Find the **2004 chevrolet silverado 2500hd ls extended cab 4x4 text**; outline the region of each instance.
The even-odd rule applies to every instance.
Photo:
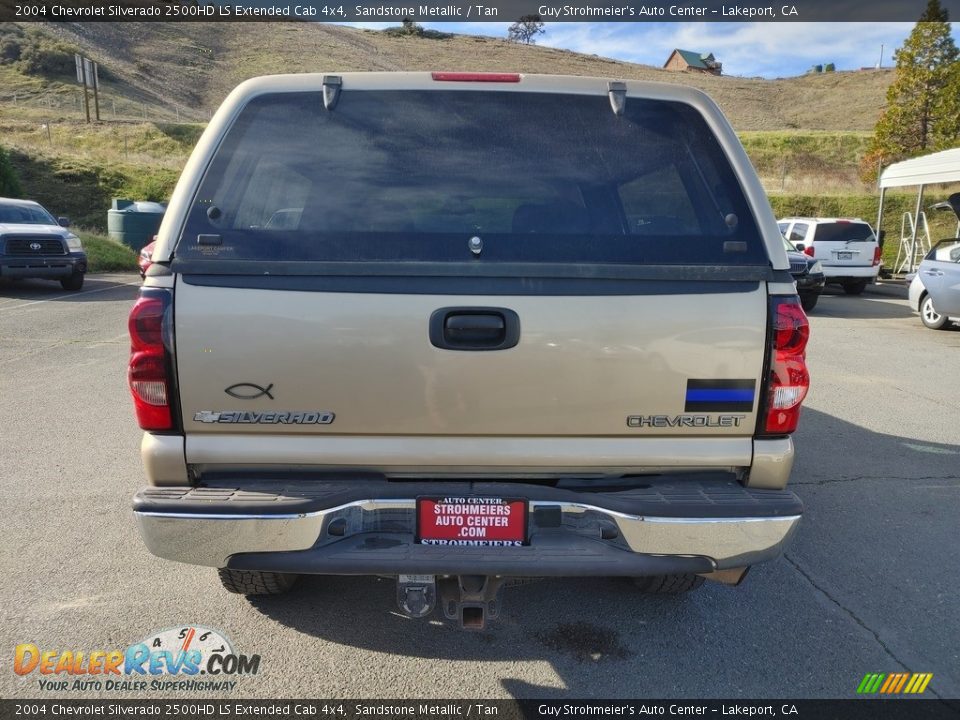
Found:
[[[729,124],[706,95],[686,87],[585,78],[474,73],[348,73],[259,77],[240,85],[219,109],[188,162],[166,213],[141,294],[130,315],[130,385],[143,437],[142,451],[149,484],[135,496],[134,512],[148,549],[164,558],[218,568],[225,588],[243,594],[281,593],[302,573],[396,576],[401,609],[423,617],[436,607],[466,627],[480,627],[499,613],[498,590],[509,577],[627,576],[649,591],[689,591],[708,578],[736,584],[750,566],[777,556],[799,521],[803,505],[786,487],[793,459],[792,434],[809,381],[804,359],[808,331],[777,225],[756,175]]]

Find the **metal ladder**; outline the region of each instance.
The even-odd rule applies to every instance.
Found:
[[[914,270],[919,263],[931,249],[931,235],[925,211],[920,212],[916,222],[910,211],[903,213],[901,224],[901,233],[897,257],[894,264],[896,273],[910,272]]]

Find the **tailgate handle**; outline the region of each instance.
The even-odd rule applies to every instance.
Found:
[[[516,346],[519,340],[520,325],[518,316],[514,311],[503,308],[483,308],[455,307],[438,309],[432,313],[430,320],[430,340],[435,347],[452,350],[478,351],[507,349]]]

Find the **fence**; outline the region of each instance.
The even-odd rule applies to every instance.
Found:
[[[173,104],[161,104],[138,101],[106,91],[101,86],[99,105],[101,121],[114,121],[207,122],[212,113]],[[49,116],[52,120],[57,118],[85,120],[83,89],[78,87],[60,90],[56,92],[0,92],[0,104],[29,111],[36,116]],[[95,117],[93,92],[89,92],[91,119]]]

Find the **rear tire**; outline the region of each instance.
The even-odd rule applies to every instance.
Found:
[[[651,576],[634,578],[634,583],[641,592],[652,594],[678,594],[693,591],[700,587],[706,581],[702,576],[691,574],[674,574],[670,575]]]
[[[804,311],[809,312],[813,310],[817,304],[820,294],[819,292],[815,293],[806,293],[799,295],[801,304]]]
[[[269,572],[235,570],[226,568],[219,568],[218,574],[223,586],[228,592],[250,596],[276,595],[285,593],[294,586],[299,576],[295,574],[289,574]]]
[[[852,282],[847,282],[843,284],[843,288],[846,294],[851,295],[861,295],[867,286],[867,281],[854,281]]]
[[[921,302],[920,313],[921,320],[926,327],[931,329],[938,330],[944,329],[948,325],[949,321],[947,316],[937,313],[933,305],[932,298],[927,294]]]
[[[74,272],[72,275],[59,281],[63,289],[69,291],[77,291],[81,289],[84,283],[84,273],[80,272]]]

